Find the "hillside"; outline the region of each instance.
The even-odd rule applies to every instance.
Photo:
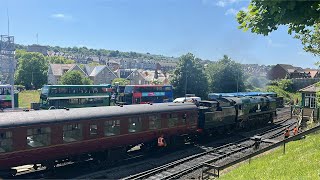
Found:
[[[127,52],[123,52],[116,50],[97,49],[93,49],[85,47],[69,47],[51,46],[48,45],[46,46],[33,45],[41,48],[41,49],[57,56],[79,56],[89,58],[95,57],[102,58],[100,57],[107,58],[127,58],[136,59],[136,58],[152,60],[159,61],[176,61],[179,59],[174,57],[169,57],[161,55],[155,55],[148,53]],[[28,46],[24,45],[16,44],[16,49],[19,49],[28,50]]]
[[[286,154],[284,155],[281,147],[270,153],[260,157],[251,160],[250,164],[245,163],[236,169],[222,176],[220,179],[224,180],[233,179],[241,179],[245,180],[252,179],[267,179],[265,180],[274,179],[320,179],[320,134],[318,133],[307,136],[306,139],[301,140],[288,143],[286,146]]]

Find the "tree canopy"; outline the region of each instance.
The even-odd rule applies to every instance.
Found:
[[[118,81],[119,85],[129,85],[130,83],[130,81],[126,79],[122,78],[116,78],[112,80],[112,85],[115,85],[116,81],[117,83]]]
[[[45,84],[47,83],[47,76],[48,64],[43,55],[39,53],[31,52],[20,51],[16,51],[16,57],[18,60],[18,64],[17,69],[15,73],[15,84],[25,85],[26,89],[36,88],[36,89],[40,88]]]
[[[215,63],[209,64],[206,70],[207,75],[209,80],[209,88],[210,92],[238,92],[245,91],[244,79],[245,79],[241,64],[237,63],[229,58],[226,54],[223,58]]]
[[[61,77],[60,82],[60,84],[65,85],[89,85],[93,84],[92,80],[91,80],[87,77],[86,77],[79,71],[69,71],[71,72],[67,72]]]
[[[171,82],[174,88],[175,96],[180,97],[186,96],[185,95],[185,86],[186,88],[186,93],[191,94],[195,94],[198,96],[205,98],[207,97],[207,92],[208,82],[199,59],[194,56],[193,54],[189,53],[185,55],[182,55],[179,59],[178,65],[177,66],[174,72],[172,81]],[[186,85],[186,81],[187,79],[187,83]]]
[[[75,63],[75,61],[70,59],[64,58],[66,57],[58,56],[48,56],[50,57],[46,57],[46,58],[48,62],[48,63],[55,64],[71,64]]]
[[[251,1],[248,7],[248,11],[240,11],[237,15],[237,20],[239,24],[239,28],[245,31],[250,29],[252,33],[267,35],[271,32],[278,29],[279,25],[286,25],[289,27],[288,32],[290,34],[295,33],[295,37],[301,40],[305,50],[312,53],[316,55],[320,55],[320,1],[303,1],[299,0],[283,1],[271,1],[251,0]]]

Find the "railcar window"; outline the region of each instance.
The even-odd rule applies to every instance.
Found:
[[[168,121],[168,127],[170,127],[177,126],[179,122],[178,115],[179,114],[169,114]]]
[[[7,131],[5,132],[0,132],[0,153],[8,152],[12,151],[13,147],[12,146],[13,142],[12,137],[12,133],[11,131]]]
[[[68,125],[64,125],[63,128],[63,140],[65,143],[77,141],[82,140],[82,128],[81,124],[70,124]]]
[[[93,124],[91,125],[90,126],[90,135],[97,135],[98,134],[98,130],[97,125]]]
[[[149,116],[149,129],[160,129],[161,127],[161,122],[160,115],[151,115],[153,116]]]
[[[51,131],[50,127],[41,128],[37,128],[29,129],[27,131],[27,142],[28,146],[32,148],[46,146],[50,145],[51,141]]]
[[[187,117],[187,121],[188,121],[190,125],[192,125],[196,124],[197,116],[197,114],[193,113],[188,116],[190,117]]]
[[[129,118],[129,130],[128,128],[129,133],[131,133],[140,132],[142,129],[142,122],[140,117],[132,117],[134,118]]]
[[[120,120],[108,120],[110,121],[106,121],[105,124],[105,128],[104,130],[105,136],[111,136],[120,134]]]

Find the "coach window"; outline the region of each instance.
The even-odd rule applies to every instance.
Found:
[[[63,141],[67,143],[70,142],[72,142],[82,140],[82,128],[81,124],[71,124],[67,125],[64,125],[63,128]]]
[[[51,131],[50,127],[47,127],[43,128],[36,128],[28,129],[27,132],[27,142],[28,146],[32,148],[46,146],[50,145],[51,141]]]
[[[105,124],[105,131],[104,129],[105,136],[111,136],[120,134],[120,120],[108,120],[110,121],[106,121]]]
[[[170,127],[177,126],[179,121],[178,116],[177,114],[169,114],[168,123],[168,127]]]
[[[93,124],[91,125],[90,126],[90,135],[97,135],[98,134],[98,130],[97,125]]]
[[[131,117],[133,118],[129,118],[129,130],[128,128],[129,133],[131,133],[140,132],[142,129],[142,122],[140,117]]]
[[[149,129],[160,129],[161,127],[161,122],[160,115],[152,115],[150,116],[149,117]]]
[[[2,153],[12,151],[12,143],[13,145],[12,137],[12,133],[11,131],[8,131],[4,132],[0,132],[0,153]]]
[[[192,114],[191,113],[187,119],[187,121],[188,121],[190,125],[192,125],[196,124],[196,115],[197,114],[193,113]]]

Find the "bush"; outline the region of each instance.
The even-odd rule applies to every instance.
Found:
[[[293,92],[293,84],[292,80],[288,79],[283,79],[281,80],[274,80],[269,82],[268,85],[271,86],[276,86],[285,91]]]

